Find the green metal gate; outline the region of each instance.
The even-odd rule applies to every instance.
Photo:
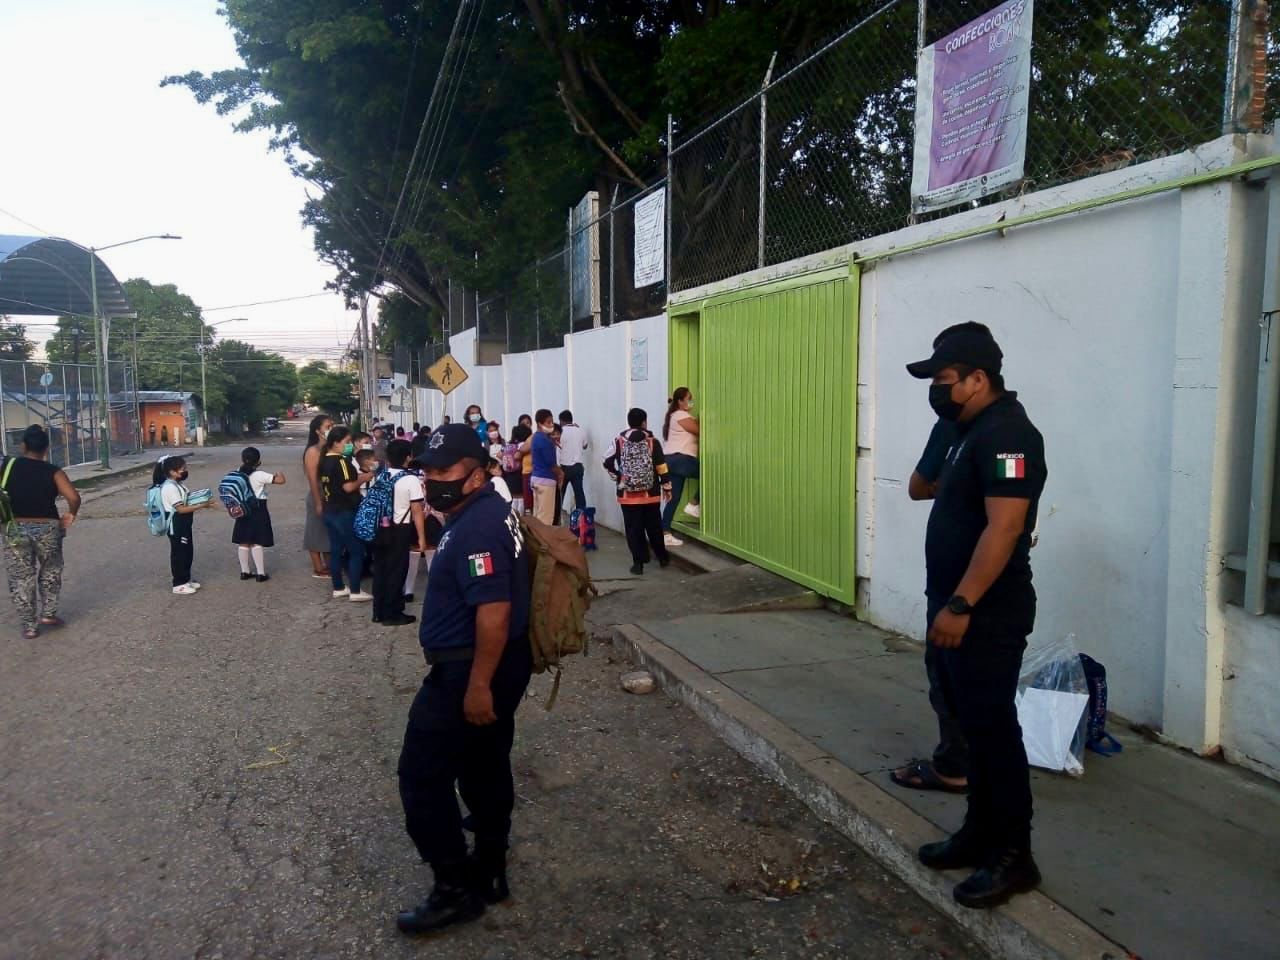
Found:
[[[855,500],[858,277],[856,267],[843,267],[721,295],[695,304],[673,307],[670,319],[671,387],[687,385],[693,390],[700,424],[701,522],[680,524],[682,531],[850,605],[855,601]]]

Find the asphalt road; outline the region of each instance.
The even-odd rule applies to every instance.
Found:
[[[424,670],[414,630],[372,626],[367,606],[332,600],[301,550],[300,437],[264,443],[264,468],[284,470],[290,483],[271,492],[278,547],[268,552],[270,583],[240,582],[226,513],[215,509],[196,517],[196,597],[175,597],[169,589],[166,540],[149,537],[141,508],[145,481],[126,481],[97,491],[68,539],[63,629],[23,641],[11,609],[0,658],[0,958],[377,958],[708,957],[978,957],[964,936],[715,738],[696,718],[660,693],[641,698],[620,692],[608,645],[572,665],[554,713],[541,709],[548,683],[537,677],[519,719],[515,758],[518,798],[511,872],[514,900],[468,928],[424,942],[405,941],[394,931],[394,911],[421,898],[429,877],[403,834],[394,771],[405,714]],[[238,461],[238,449],[210,449],[192,462],[192,487],[211,486]]]

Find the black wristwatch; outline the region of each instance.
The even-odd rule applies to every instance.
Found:
[[[960,616],[972,614],[973,609],[972,605],[963,597],[957,594],[951,597],[947,602],[946,607],[953,613]]]

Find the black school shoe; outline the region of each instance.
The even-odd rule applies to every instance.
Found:
[[[256,576],[256,582],[261,583],[267,582],[270,580],[270,576],[267,574],[260,574]]]
[[[632,565],[630,569],[630,573],[637,576],[642,575],[644,571],[643,564],[637,563]]]
[[[958,904],[973,909],[990,909],[1005,903],[1016,894],[1028,892],[1041,884],[1041,875],[1029,850],[1021,849],[1009,849],[991,857],[987,863],[954,888],[953,895]]]
[[[381,621],[382,625],[392,627],[409,625],[415,623],[417,618],[412,615],[404,614],[398,617],[388,618]]]
[[[446,882],[438,879],[430,894],[418,907],[398,913],[396,924],[400,932],[410,936],[426,934],[454,925],[470,922],[479,918],[485,912],[485,903],[470,884],[463,882]]]
[[[240,575],[240,580],[245,581],[253,579],[254,575],[252,573],[248,573],[242,572]]]

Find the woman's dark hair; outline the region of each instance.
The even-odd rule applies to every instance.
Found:
[[[26,428],[22,436],[21,441],[27,452],[40,454],[48,450],[49,444],[49,436],[42,426],[35,423]]]
[[[662,434],[662,439],[665,441],[669,439],[669,435],[670,421],[672,416],[679,408],[679,404],[685,399],[690,396],[691,392],[688,387],[679,387],[674,391],[672,396],[669,401],[669,405],[665,415]]]
[[[551,410],[547,409],[540,409],[536,412],[535,421],[539,426],[549,421],[554,421],[554,416]]]
[[[518,423],[522,423],[522,422],[527,420],[531,425],[533,422],[533,417],[529,414],[522,414],[518,419]]]
[[[311,420],[307,445],[308,448],[320,442],[322,438],[319,431],[319,426],[327,420],[331,421],[332,419],[328,414],[319,414]]]
[[[334,426],[327,434],[324,441],[326,450],[330,448],[335,444],[346,439],[351,436],[351,432],[349,428],[344,426]]]
[[[154,465],[152,477],[152,486],[159,486],[167,480],[169,472],[180,470],[187,465],[184,457],[177,455],[163,457]]]
[[[470,414],[473,409],[483,417],[483,411],[479,404],[469,404],[464,411],[464,419],[469,425],[470,421]]]
[[[520,422],[512,431],[510,438],[510,443],[521,444],[532,435],[531,427]]]
[[[245,448],[242,452],[242,464],[239,471],[247,476],[259,467],[261,462],[261,454],[258,448],[250,446]]]

